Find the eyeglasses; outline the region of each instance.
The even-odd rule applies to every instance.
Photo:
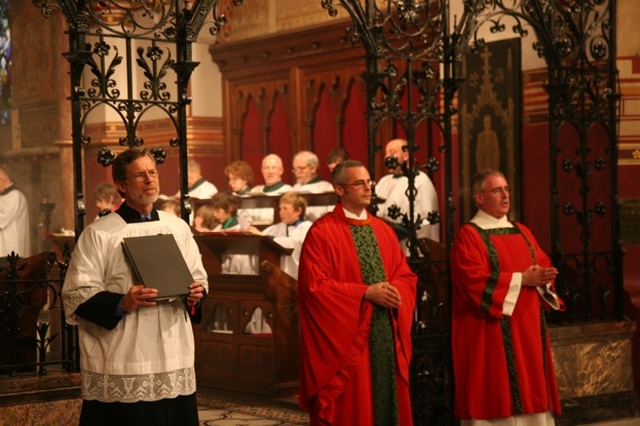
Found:
[[[361,180],[353,183],[348,183],[338,184],[343,187],[347,186],[352,187],[359,189],[361,189],[365,187],[365,186],[372,187],[376,184],[373,180]]]
[[[306,166],[298,167],[294,167],[291,171],[293,172],[291,173],[301,172],[310,167],[311,166],[307,165]]]
[[[510,192],[510,188],[507,186],[503,187],[500,187],[494,188],[490,190],[483,190],[479,192],[490,192],[493,194],[497,195],[503,193],[503,192],[507,194]]]
[[[133,175],[133,176],[126,178],[129,180],[133,181],[137,183],[141,183],[145,181],[149,178],[154,180],[158,178],[160,174],[160,170],[154,169],[153,170],[140,172]]]

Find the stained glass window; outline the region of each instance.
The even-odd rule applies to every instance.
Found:
[[[9,0],[0,0],[0,125],[5,125],[10,123],[11,111],[11,35],[9,21],[8,4]]]

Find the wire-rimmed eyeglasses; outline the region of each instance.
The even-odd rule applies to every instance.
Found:
[[[295,174],[297,172],[302,172],[306,169],[310,167],[309,165],[305,165],[307,166],[295,167],[290,171]]]
[[[490,190],[482,190],[479,192],[489,192],[496,195],[504,193],[509,194],[510,190],[511,189],[507,186],[503,187],[497,187]]]
[[[154,180],[158,178],[160,174],[160,170],[156,169],[151,170],[139,172],[127,178],[129,180],[139,183],[146,181],[148,177],[149,178]]]
[[[360,189],[364,188],[365,186],[372,187],[375,185],[375,181],[374,181],[370,179],[368,180],[361,180],[351,183],[344,183],[339,185],[342,186],[348,186]]]

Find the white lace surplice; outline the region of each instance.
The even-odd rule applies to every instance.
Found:
[[[152,307],[142,308],[125,315],[113,330],[108,330],[96,324],[83,319],[74,314],[77,307],[98,293],[104,291],[125,294],[133,284],[132,276],[121,246],[122,238],[158,234],[173,234],[185,258],[195,281],[202,283],[208,289],[207,278],[199,251],[188,226],[184,221],[164,212],[159,212],[160,221],[127,224],[118,214],[110,214],[93,223],[84,230],[75,248],[63,288],[63,299],[68,323],[79,325],[79,333],[81,357],[82,395],[84,399],[106,402],[126,402],[151,401],[191,394],[196,390],[194,363],[194,341],[191,323],[180,300]]]

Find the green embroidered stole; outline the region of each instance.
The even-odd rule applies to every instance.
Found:
[[[395,347],[389,309],[374,304],[369,339],[369,343],[374,419],[374,426],[389,426],[398,425],[398,405],[396,383]],[[364,284],[369,285],[387,280],[380,255],[378,245],[371,226],[361,226],[351,225],[351,230],[358,255]]]

